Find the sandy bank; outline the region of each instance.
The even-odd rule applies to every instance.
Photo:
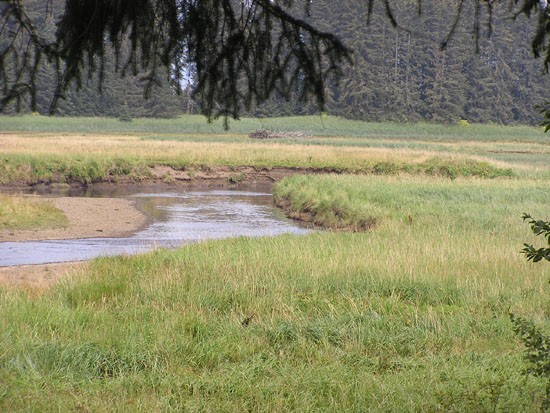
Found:
[[[71,274],[77,274],[79,269],[84,268],[88,263],[84,261],[82,262],[70,262],[34,265],[28,265],[4,267],[0,267],[0,286],[4,285],[42,290],[53,285],[62,278],[66,277]]]
[[[118,198],[93,198],[71,197],[60,197],[56,198],[43,198],[43,200],[50,202],[67,216],[69,224],[66,228],[27,230],[0,230],[0,242],[13,241],[24,241],[54,239],[93,238],[100,237],[125,237],[139,230],[148,223],[148,216],[138,209],[134,201]]]

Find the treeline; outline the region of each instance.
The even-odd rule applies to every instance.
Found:
[[[317,0],[312,3],[310,20],[322,30],[333,32],[354,50],[353,65],[345,69],[345,75],[338,88],[334,84],[327,88],[328,103],[326,110],[329,114],[364,120],[456,122],[462,118],[471,122],[492,122],[506,124],[536,124],[541,118],[535,106],[549,100],[550,77],[542,75],[541,61],[532,58],[530,46],[535,24],[522,16],[515,21],[510,20],[510,11],[505,5],[495,6],[491,24],[492,35],[488,37],[488,18],[483,7],[480,11],[479,53],[475,54],[476,48],[473,33],[475,17],[474,2],[464,2],[460,22],[446,48],[442,51],[440,46],[452,27],[459,1],[422,0],[422,15],[417,14],[418,0],[395,0],[390,3],[401,29],[392,27],[381,2],[377,2],[367,26],[367,2],[363,0]],[[251,115],[266,116],[312,113],[316,108],[309,105],[285,102],[276,98],[253,111]]]
[[[422,0],[422,15],[417,14],[418,0],[393,0],[391,5],[401,29],[392,27],[381,2],[377,2],[367,26],[367,2],[363,0],[317,0],[312,3],[308,19],[319,29],[337,34],[353,51],[353,64],[345,68],[345,74],[339,85],[327,85],[327,113],[352,119],[403,122],[411,121],[454,122],[463,119],[473,122],[492,122],[506,124],[535,124],[541,120],[535,107],[549,100],[550,76],[543,76],[541,63],[532,57],[529,44],[535,24],[520,16],[516,21],[509,20],[510,12],[505,6],[495,6],[492,18],[492,35],[487,37],[487,17],[482,7],[480,17],[479,53],[475,54],[475,40],[472,34],[475,17],[474,2],[464,2],[461,19],[447,47],[442,51],[440,46],[453,24],[459,0]],[[195,106],[190,97],[191,82],[183,86],[184,92],[179,95],[163,69],[159,70],[148,100],[144,98],[144,78],[128,74],[123,79],[115,69],[115,57],[106,56],[108,62],[101,89],[98,75],[82,79],[81,89],[71,88],[60,102],[56,114],[63,116],[168,117],[194,112]],[[263,117],[312,114],[318,110],[315,105],[293,101],[288,102],[275,95],[271,100],[242,115]],[[29,0],[25,3],[29,14],[40,27],[44,36],[54,38],[55,21],[63,6],[63,0],[54,0],[54,10],[43,0]],[[55,70],[52,64],[43,61],[38,78],[37,112],[48,114],[55,87]],[[24,101],[19,109],[29,112],[29,101]],[[17,109],[15,102],[9,110],[14,113]]]
[[[59,116],[89,116],[116,117],[128,120],[135,117],[152,117],[169,118],[194,111],[194,105],[190,98],[190,85],[182,85],[183,92],[178,95],[176,85],[171,83],[164,68],[159,68],[146,99],[145,94],[147,83],[146,74],[134,76],[130,70],[123,78],[120,72],[116,70],[114,53],[110,52],[105,58],[107,66],[102,74],[103,78],[101,83],[99,73],[83,78],[80,85],[73,85],[58,102],[55,113]],[[63,9],[64,0],[56,0],[50,2],[39,0],[27,0],[25,4],[26,10],[35,25],[39,28],[41,36],[50,40],[54,39],[56,29],[55,22]],[[54,65],[44,59],[41,63],[36,81],[37,87],[36,112],[45,115],[49,113],[56,86],[56,74]],[[12,113],[19,111],[28,112],[32,111],[29,97],[24,100],[13,103],[5,112]],[[9,39],[0,39],[0,47],[2,41],[9,41]],[[119,58],[124,61],[124,52]]]

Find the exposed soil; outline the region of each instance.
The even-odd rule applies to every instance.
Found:
[[[0,286],[4,285],[42,290],[51,286],[61,279],[71,274],[75,274],[87,265],[87,262],[67,262],[60,263],[37,265],[28,265],[4,267],[0,267]]]
[[[321,168],[305,167],[286,167],[282,166],[268,167],[238,166],[195,166],[178,168],[166,165],[155,165],[148,167],[149,176],[132,177],[128,176],[108,176],[103,180],[89,184],[78,181],[68,181],[68,183],[58,183],[55,176],[51,181],[28,184],[24,182],[12,182],[5,184],[0,184],[0,190],[14,191],[34,189],[40,191],[45,191],[49,189],[60,190],[69,190],[73,188],[102,189],[132,187],[146,188],[151,187],[215,187],[219,188],[258,185],[270,185],[285,177],[300,174],[342,173],[342,169],[326,167]]]
[[[118,198],[93,198],[71,197],[58,197],[56,198],[42,198],[63,212],[69,220],[69,225],[65,228],[26,230],[12,230],[4,229],[0,230],[0,242],[13,241],[29,241],[36,240],[111,237],[123,237],[128,236],[147,225],[149,219],[147,215],[138,209],[134,201]]]
[[[549,152],[545,151],[532,151],[514,150],[489,150],[486,152],[491,153],[500,154],[498,153],[506,154],[546,154]]]
[[[303,210],[297,211],[292,209],[290,201],[284,198],[275,200],[275,204],[284,211],[286,216],[289,218],[306,223],[312,226],[326,230],[349,232],[362,232],[367,231],[376,226],[377,222],[376,218],[370,218],[361,225],[353,225],[331,226],[319,221],[314,214],[307,210]],[[408,220],[411,220],[410,216]]]
[[[178,169],[170,166],[162,165],[156,165],[149,168],[152,178],[153,183],[163,183],[165,184],[178,183],[191,186],[203,185],[220,186],[232,186],[240,184],[242,185],[274,183],[286,176],[290,176],[298,174],[316,174],[341,172],[340,170],[329,168],[280,167],[282,166],[260,168],[249,166],[224,166],[188,168],[184,168]],[[147,180],[142,183],[147,185]]]

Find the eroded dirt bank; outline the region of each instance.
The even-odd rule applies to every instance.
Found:
[[[134,201],[120,198],[94,198],[72,197],[58,197],[54,198],[42,198],[63,212],[69,220],[69,225],[65,228],[26,230],[14,230],[4,229],[0,230],[0,242],[15,241],[27,241],[53,239],[63,239],[109,237],[125,237],[137,231],[146,225],[149,219],[147,215],[138,209]]]
[[[312,174],[341,172],[340,170],[332,168],[287,167],[280,166],[270,167],[234,166],[218,166],[212,167],[186,168],[179,169],[169,166],[161,165],[157,165],[149,168],[151,175],[151,180],[159,182],[174,183],[176,182],[189,185],[202,185],[210,183],[213,185],[250,184],[258,184],[273,183],[287,176],[299,174]]]
[[[220,188],[256,185],[271,185],[286,176],[301,174],[341,173],[345,171],[338,168],[324,167],[320,168],[306,167],[287,167],[283,166],[267,167],[239,166],[188,166],[179,168],[166,165],[147,166],[147,173],[140,175],[107,175],[102,179],[90,183],[64,176],[53,175],[46,180],[37,179],[31,182],[21,181],[11,181],[0,185],[0,190],[13,191],[22,190],[26,191],[35,189],[41,191],[51,189],[60,190],[74,188],[95,188],[102,189],[132,187],[146,188],[151,187],[171,187],[175,188],[212,187]],[[346,172],[353,173],[358,171],[347,170]]]

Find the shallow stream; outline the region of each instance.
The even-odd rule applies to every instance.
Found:
[[[127,238],[96,238],[18,242],[0,242],[0,266],[35,264],[85,260],[104,255],[133,254],[146,251],[156,247],[166,247],[173,248],[187,243],[210,239],[244,236],[272,236],[285,233],[306,234],[308,230],[285,218],[284,214],[273,205],[272,194],[255,189],[245,190],[187,190],[175,192],[138,192],[121,195],[110,193],[94,193],[93,196],[119,196],[136,200],[142,209],[152,217],[152,221],[148,227]],[[76,197],[83,193],[74,193]]]

